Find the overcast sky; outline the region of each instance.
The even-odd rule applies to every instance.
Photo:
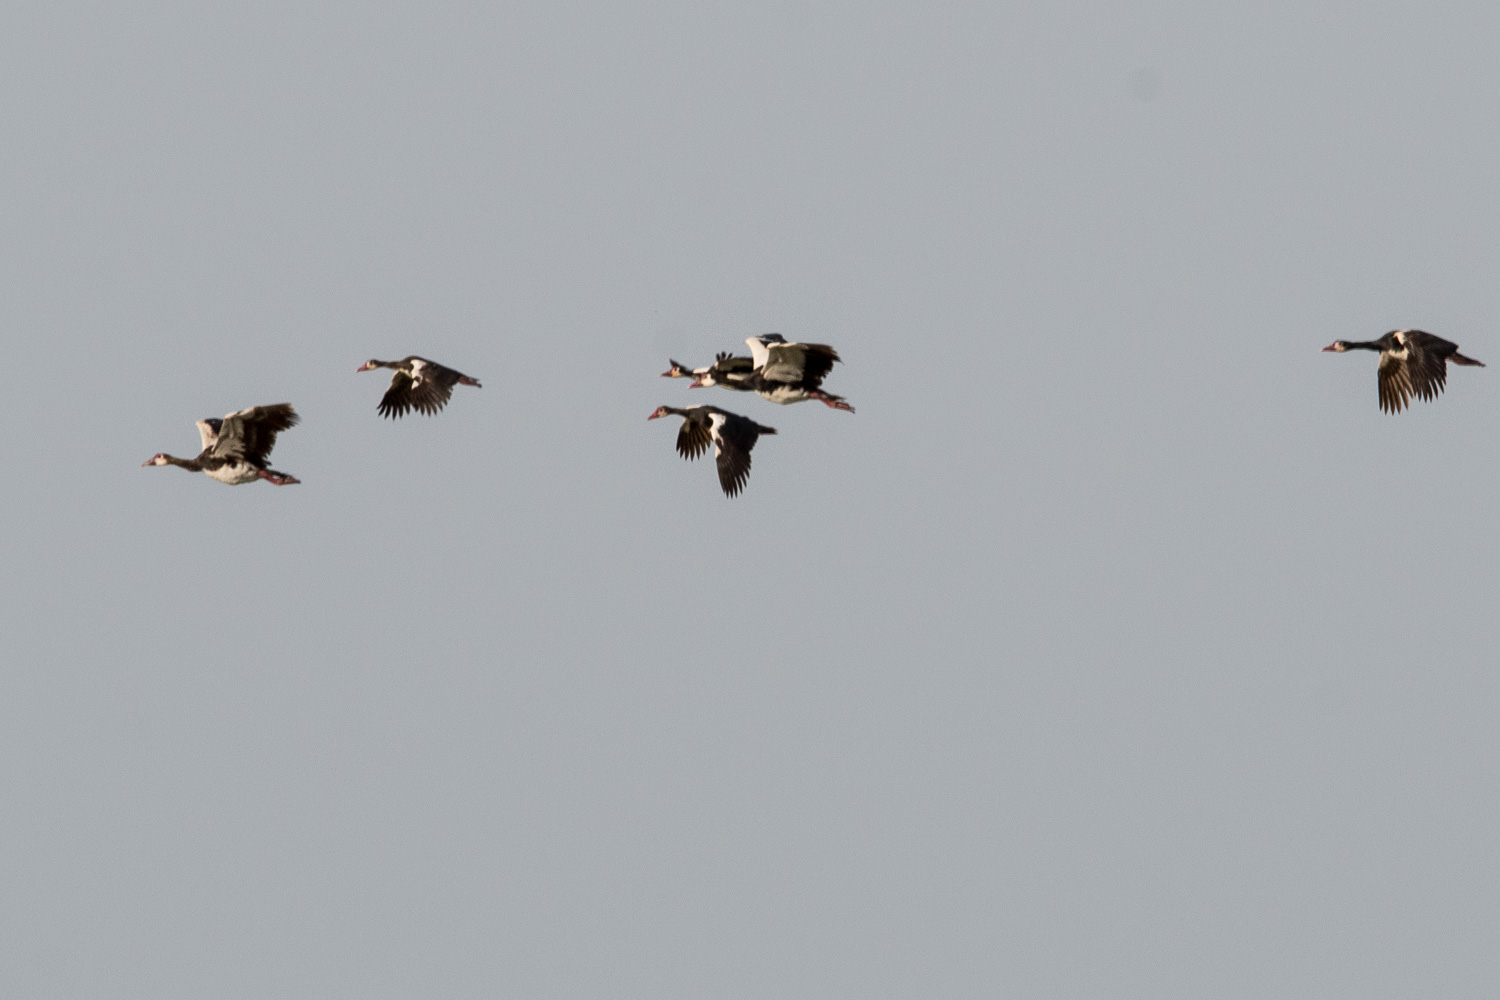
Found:
[[[0,993],[23,998],[250,998],[1493,997],[1500,988],[1500,674],[1497,647],[1500,370],[1454,369],[1446,396],[1394,418],[1378,411],[1374,356],[1319,354],[1326,343],[1420,326],[1500,363],[1500,10],[1459,3],[1051,4],[575,4],[36,3],[0,11],[0,322],[7,358],[0,587]],[[825,384],[859,412],[769,402],[658,378],[670,357],[696,366],[764,331],[833,344],[844,358]],[[283,400],[303,414],[273,456],[302,486],[227,488],[198,474],[138,466],[155,452],[197,453],[196,419]],[[711,401],[767,424],[744,495],[723,497],[710,462],[683,463],[654,407]],[[480,378],[437,417],[382,421],[374,411],[387,380],[358,364],[415,352]]]

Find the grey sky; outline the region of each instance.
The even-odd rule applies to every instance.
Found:
[[[0,802],[0,992],[15,997],[1492,997],[1500,986],[1500,673],[1495,668],[1500,322],[1500,13],[1472,4],[819,5],[538,5],[540,14],[481,4],[143,4],[13,4],[0,13],[0,325],[6,339]],[[762,331],[835,344],[845,359],[826,383],[859,411],[780,406],[658,378],[670,355],[693,365]],[[158,450],[195,454],[194,419],[287,399],[304,415],[273,456],[303,486],[235,488],[141,462]],[[1393,419],[1378,412],[1373,357],[1318,354],[1333,338],[1366,339],[1403,325],[1429,328],[1493,367],[1457,370],[1443,399]],[[707,462],[682,463],[653,407],[712,401],[770,424],[744,496],[726,501]],[[482,379],[436,418],[378,419],[384,374],[354,374],[361,361],[417,352]]]

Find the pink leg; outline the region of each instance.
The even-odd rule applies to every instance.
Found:
[[[277,486],[281,486],[293,484],[299,484],[300,480],[288,475],[276,473],[269,470],[258,470],[258,476],[263,479]]]
[[[816,392],[809,394],[814,398],[822,402],[828,407],[853,413],[854,409],[852,406],[840,399],[836,399],[820,392]]]

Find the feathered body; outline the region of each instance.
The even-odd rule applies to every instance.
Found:
[[[830,345],[790,342],[777,333],[746,338],[752,354],[748,358],[720,352],[712,366],[690,370],[674,360],[664,377],[693,377],[690,388],[719,386],[736,391],[750,391],[773,403],[786,405],[815,398],[832,408],[853,412],[853,408],[841,397],[821,390],[821,383],[840,358]]]
[[[661,406],[649,416],[648,420],[674,414],[684,418],[677,437],[676,450],[685,459],[692,460],[700,456],[713,443],[719,480],[725,496],[733,497],[743,489],[747,481],[751,464],[750,453],[761,434],[777,434],[774,428],[763,426],[748,418],[707,405],[682,408]]]
[[[1434,400],[1446,387],[1447,364],[1484,367],[1483,363],[1460,354],[1455,343],[1420,330],[1394,330],[1374,341],[1362,342],[1337,341],[1322,350],[1339,353],[1351,350],[1379,351],[1378,378],[1379,403],[1382,410],[1394,414],[1406,408],[1412,399]]]
[[[296,425],[300,419],[289,403],[254,407],[228,414],[222,418],[206,418],[197,422],[203,449],[194,459],[184,459],[160,452],[142,465],[173,465],[193,471],[200,471],[220,482],[230,485],[239,485],[263,479],[278,485],[296,484],[300,481],[289,475],[267,468],[267,461],[279,433]]]
[[[478,381],[455,370],[414,355],[397,361],[383,361],[371,359],[359,368],[360,372],[381,368],[395,369],[391,382],[377,409],[382,416],[393,419],[403,416],[412,409],[429,416],[435,414],[449,402],[454,386],[460,384],[481,387]]]

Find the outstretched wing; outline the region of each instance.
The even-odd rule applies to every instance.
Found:
[[[768,357],[767,343],[779,342],[781,338],[777,335],[766,335],[747,338],[745,342],[751,349],[752,367],[758,369],[764,366]]]
[[[761,433],[775,433],[774,429],[761,426],[747,418],[733,414],[716,413],[711,416],[712,437],[714,442],[718,474],[722,490],[728,498],[736,495],[745,487],[751,466],[751,451]]]
[[[448,403],[454,387],[459,381],[460,373],[444,366],[418,358],[412,358],[411,384],[408,394],[410,405],[425,415],[434,415]]]
[[[754,364],[751,358],[740,356],[733,356],[726,352],[720,352],[716,357],[715,362],[707,371],[707,376],[712,384],[739,391],[746,391],[751,388],[750,381],[754,371]]]
[[[223,421],[219,418],[206,418],[195,423],[200,433],[201,443],[201,450],[207,451],[213,448],[217,443]]]
[[[214,456],[230,461],[241,460],[258,467],[264,466],[273,447],[278,433],[296,425],[300,419],[289,403],[254,407],[226,415],[222,422],[213,451]]]
[[[378,407],[378,412],[381,416],[393,419],[404,416],[412,407],[411,395],[412,381],[404,372],[398,370],[393,375],[391,382]]]
[[[1418,330],[1409,330],[1399,334],[1407,348],[1406,369],[1411,388],[1411,394],[1424,400],[1432,400],[1444,390],[1446,383],[1447,359],[1457,351],[1457,345],[1440,337]]]
[[[762,377],[768,381],[797,384],[810,388],[816,388],[839,359],[837,354],[830,346],[821,344],[805,344],[793,342],[767,345],[767,362],[761,366]]]
[[[1410,398],[1414,394],[1407,363],[1408,351],[1404,349],[1399,352],[1385,351],[1380,354],[1378,373],[1380,407],[1384,412],[1397,413],[1406,407]]]
[[[409,396],[412,406],[424,415],[433,416],[448,403],[452,393],[452,383],[444,384],[436,378],[423,373],[423,377],[414,381]]]
[[[732,355],[728,352],[717,352],[712,370],[717,374],[732,374],[736,373],[747,374],[753,370],[755,366],[753,359],[748,357]]]
[[[702,455],[711,442],[711,434],[708,426],[690,417],[684,419],[677,438],[676,449],[684,459],[692,460]]]

